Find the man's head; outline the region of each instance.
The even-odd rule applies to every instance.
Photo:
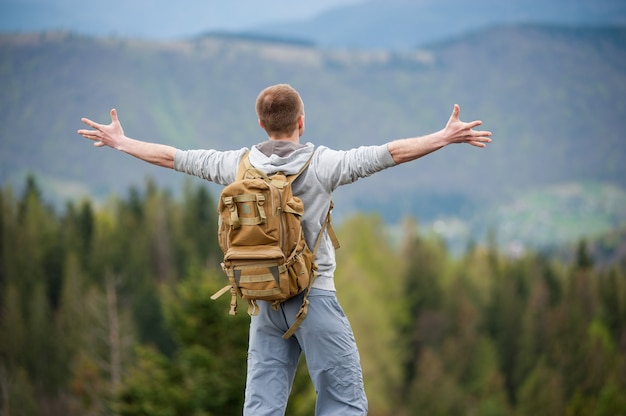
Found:
[[[298,138],[304,131],[304,107],[303,102],[298,92],[290,86],[286,84],[278,84],[266,88],[258,95],[256,103],[256,111],[260,126],[265,129],[269,136],[276,139],[291,137],[298,128],[299,132]]]

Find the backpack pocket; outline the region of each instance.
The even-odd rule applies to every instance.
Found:
[[[280,219],[277,215],[278,207],[275,200],[279,198],[276,191],[263,181],[259,179],[250,179],[234,183],[224,188],[218,207],[219,221],[219,244],[224,252],[231,246],[254,246],[276,244],[280,241]]]
[[[273,247],[262,249],[256,248],[252,250],[241,248],[237,250],[229,249],[225,255],[223,267],[231,283],[239,295],[244,299],[273,301],[284,300],[290,297],[291,287],[288,269],[284,261],[284,257],[281,251]]]
[[[295,254],[287,260],[287,268],[290,275],[291,289],[292,296],[298,294],[308,287],[310,280],[313,279],[317,269],[317,265],[314,263],[313,254],[302,240],[298,245],[294,251]]]

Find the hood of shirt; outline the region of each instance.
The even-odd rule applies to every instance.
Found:
[[[292,175],[298,173],[302,167],[310,158],[314,150],[314,145],[311,143],[302,144],[283,140],[268,140],[252,147],[249,156],[250,163],[256,168],[268,175],[280,172],[286,175]]]

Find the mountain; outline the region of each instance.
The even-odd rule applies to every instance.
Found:
[[[311,2],[299,2],[297,6],[284,0],[239,0],[235,2],[211,2],[195,0],[155,3],[149,0],[111,0],[104,2],[88,2],[77,0],[0,0],[0,32],[34,32],[62,30],[89,36],[110,36],[159,40],[187,39],[206,32],[226,31],[234,33],[250,33],[306,40],[321,47],[396,50],[407,50],[490,27],[515,24],[544,24],[576,26],[626,25],[626,2],[620,0],[322,0]]]
[[[285,21],[252,28],[251,32],[309,39],[321,47],[396,50],[408,50],[489,27],[516,24],[548,24],[564,26],[601,26],[626,24],[626,2],[621,0],[467,0],[371,0],[366,2],[329,9],[312,18],[299,21]]]
[[[109,149],[97,149],[76,134],[82,116],[108,123],[108,109],[116,106],[127,135],[186,148],[238,148],[265,139],[254,114],[254,101],[259,91],[271,83],[288,82],[300,91],[306,104],[307,124],[305,140],[338,148],[383,143],[391,139],[423,134],[443,128],[455,103],[460,103],[462,120],[482,119],[485,128],[494,132],[494,142],[484,150],[462,145],[444,149],[416,162],[395,168],[343,188],[335,195],[337,220],[356,210],[379,212],[390,224],[410,215],[427,222],[453,217],[469,223],[485,223],[485,216],[500,218],[498,208],[513,203],[516,197],[563,184],[596,183],[626,189],[626,150],[621,127],[626,115],[626,27],[583,28],[531,25],[492,27],[410,52],[332,50],[300,43],[242,36],[209,36],[183,41],[145,41],[113,38],[99,39],[64,33],[0,35],[0,182],[19,191],[29,172],[36,175],[47,197],[58,203],[85,195],[103,201],[112,193],[123,194],[132,186],[143,187],[147,177],[176,193],[186,176],[139,163],[131,157]],[[620,222],[621,214],[611,215],[611,224]]]
[[[218,2],[214,1],[188,0],[174,2],[146,0],[109,0],[105,2],[73,0],[0,0],[0,32],[22,33],[64,30],[90,36],[114,36],[162,40],[191,37],[208,30],[231,30],[238,31],[277,20],[284,21],[309,18],[330,8],[355,2],[359,0],[318,0],[314,2],[300,2],[295,8],[286,0],[243,0]]]

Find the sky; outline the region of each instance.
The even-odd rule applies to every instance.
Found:
[[[186,37],[209,31],[238,31],[283,21],[305,20],[330,9],[366,1],[367,0],[321,0],[296,2],[287,0],[176,0],[94,0],[0,0],[0,32],[23,32],[49,30],[64,30],[98,35],[133,36],[160,39]]]

